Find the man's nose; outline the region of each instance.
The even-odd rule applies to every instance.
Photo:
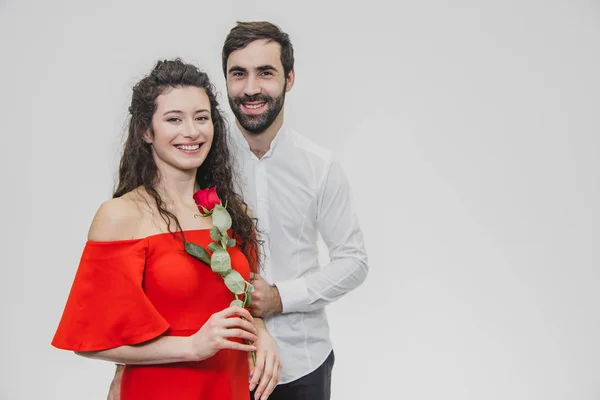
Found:
[[[260,93],[261,89],[258,80],[254,77],[249,77],[246,82],[246,84],[244,90],[244,94],[247,96],[252,96]]]

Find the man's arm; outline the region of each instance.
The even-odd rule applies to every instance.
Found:
[[[299,278],[287,281],[275,282],[281,302],[283,313],[312,311],[321,308],[338,299],[364,282],[368,272],[368,260],[361,230],[352,205],[350,186],[338,162],[332,162],[324,181],[318,205],[318,223],[320,234],[329,250],[330,262],[318,270]]]

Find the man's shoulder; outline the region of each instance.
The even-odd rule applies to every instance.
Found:
[[[316,142],[312,139],[306,136],[291,128],[288,128],[288,133],[296,148],[299,151],[311,154],[316,157],[327,163],[331,162],[333,155],[332,151],[324,147]]]

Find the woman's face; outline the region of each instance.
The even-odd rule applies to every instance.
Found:
[[[210,150],[214,134],[214,126],[211,117],[210,101],[204,89],[190,86],[189,87],[171,88],[166,89],[156,100],[156,109],[152,119],[152,129],[145,133],[144,140],[152,145],[154,159],[159,168],[172,168],[185,171],[194,170],[204,162]]]

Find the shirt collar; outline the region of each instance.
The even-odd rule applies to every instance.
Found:
[[[241,131],[237,125],[234,121],[231,125],[235,140],[241,148],[249,153],[254,157],[256,157],[252,152],[249,145]],[[262,158],[263,159],[271,156],[274,150],[283,139],[287,131],[286,126],[284,122],[275,136],[273,140],[270,145],[269,149]]]

